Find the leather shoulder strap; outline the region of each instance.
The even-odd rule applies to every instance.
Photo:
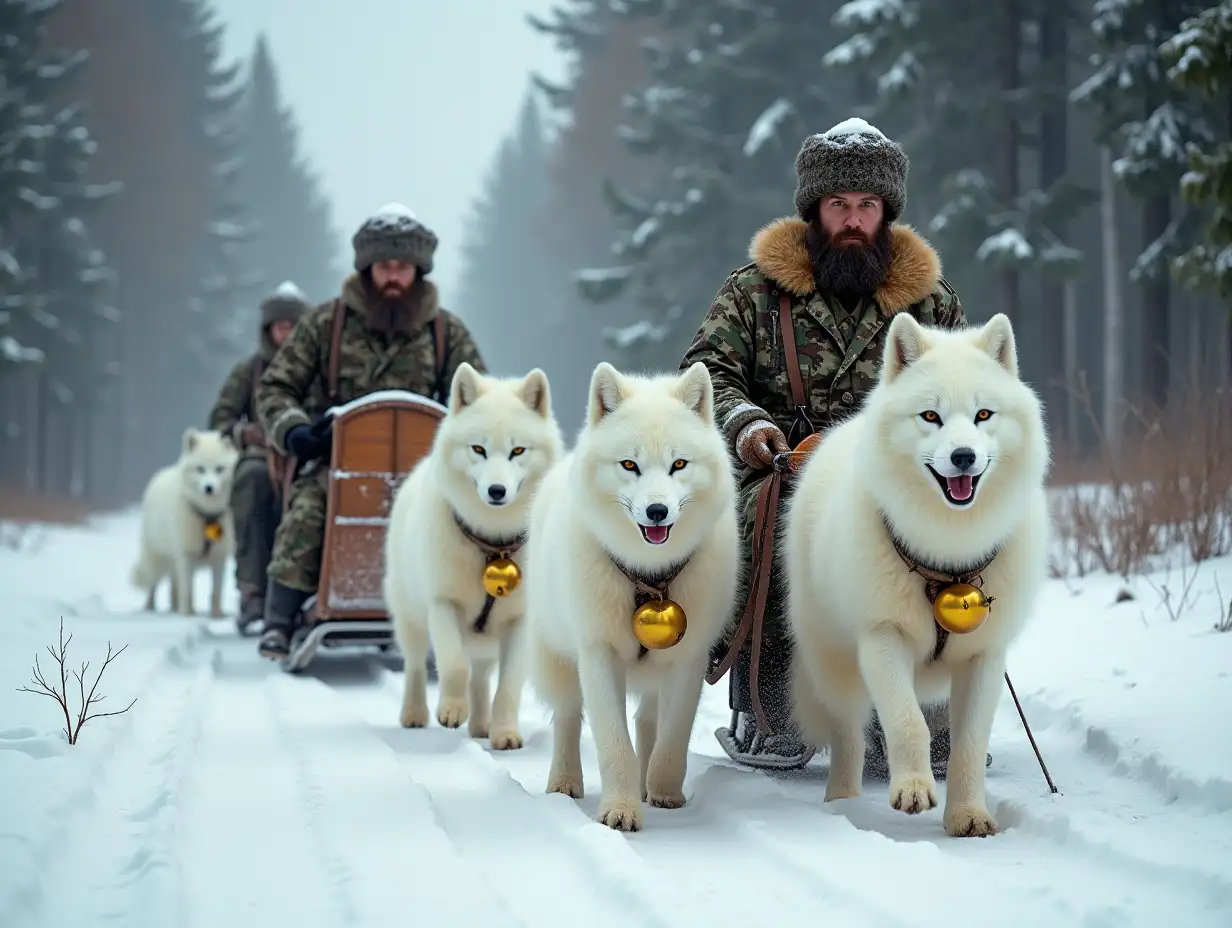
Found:
[[[448,393],[450,385],[445,383],[444,376],[447,360],[447,325],[443,309],[438,309],[432,321],[435,359],[434,398],[443,405],[448,405]]]
[[[778,323],[784,347],[788,377],[794,406],[799,409],[806,406],[803,384],[796,347],[794,328],[791,321],[791,311],[790,299],[786,293],[781,293],[779,299]]]
[[[339,405],[338,386],[340,363],[340,349],[343,327],[345,319],[345,306],[340,298],[336,298],[333,305],[332,322],[328,366],[328,389],[331,405]]]
[[[251,378],[251,387],[250,398],[248,406],[248,415],[251,421],[257,421],[256,410],[256,399],[260,386],[261,379],[263,372],[262,356],[258,353],[253,359]]]
[[[443,311],[439,309],[433,319],[433,328],[435,351],[436,374],[438,379],[443,375],[445,364],[446,342],[446,326]]]

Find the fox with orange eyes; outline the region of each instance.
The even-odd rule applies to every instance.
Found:
[[[920,706],[949,698],[950,744],[942,825],[951,837],[987,837],[999,826],[987,808],[984,786],[986,753],[1011,645],[1029,621],[1038,593],[1047,579],[1048,509],[1044,483],[1051,457],[1039,398],[1020,378],[1014,333],[1009,318],[997,313],[982,327],[948,330],[923,326],[905,312],[892,318],[878,380],[859,412],[825,435],[797,477],[784,536],[790,624],[796,646],[792,671],[793,715],[809,743],[831,748],[826,801],[859,797],[865,753],[864,732],[874,709],[884,728],[889,760],[889,804],[908,815],[927,812],[939,803],[930,763],[930,732]]]
[[[713,385],[706,367],[700,361],[679,375],[625,375],[604,361],[592,372],[586,420],[573,450],[546,475],[532,506],[528,545],[527,627],[531,686],[553,711],[553,752],[546,790],[578,798],[584,795],[579,739],[585,714],[597,752],[601,790],[598,819],[615,830],[634,831],[644,827],[645,804],[668,810],[683,806],[687,751],[711,647],[730,618],[738,575],[738,543],[733,466],[715,420]],[[636,748],[626,720],[626,694],[641,697],[634,720]]]
[[[488,739],[493,750],[519,749],[524,745],[517,718],[527,673],[522,633],[527,576],[523,553],[531,500],[546,471],[563,455],[563,439],[554,415],[547,376],[537,367],[522,378],[485,376],[463,361],[452,380],[447,415],[440,421],[431,449],[401,484],[391,507],[385,553],[384,596],[405,661],[404,690],[399,723],[414,729],[428,725],[427,660],[431,646],[439,677],[438,724],[456,729],[465,723],[469,736]],[[489,692],[493,669],[498,670],[495,694]]]

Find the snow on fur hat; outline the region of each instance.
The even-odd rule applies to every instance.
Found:
[[[827,195],[843,192],[870,192],[880,195],[885,203],[885,221],[892,222],[903,212],[906,199],[906,184],[909,162],[901,147],[863,119],[854,117],[841,122],[822,134],[816,134],[805,139],[794,163],[798,179],[794,203],[802,220],[818,202]]]
[[[397,203],[388,203],[363,222],[352,239],[355,254],[354,267],[361,272],[379,260],[402,260],[417,265],[422,275],[432,270],[434,253],[438,243],[438,237],[419,221],[407,207]]]
[[[295,322],[309,308],[305,294],[292,282],[288,280],[281,283],[277,289],[263,300],[260,307],[261,315],[261,325],[263,329],[276,321],[285,320]]]

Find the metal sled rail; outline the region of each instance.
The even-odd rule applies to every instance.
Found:
[[[352,646],[387,646],[394,642],[393,626],[389,620],[327,620],[315,623],[305,632],[298,633],[293,640],[289,655],[280,662],[284,672],[295,673],[301,671],[310,663],[320,647],[332,648]]]

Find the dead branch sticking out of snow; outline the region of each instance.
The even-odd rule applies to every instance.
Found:
[[[113,653],[111,643],[108,642],[107,654],[87,694],[85,678],[90,662],[83,662],[79,670],[68,671],[67,662],[67,647],[72,638],[71,633],[66,641],[64,635],[63,618],[61,618],[58,647],[47,646],[47,650],[59,667],[59,681],[49,683],[39,664],[38,654],[35,658],[32,679],[33,688],[28,686],[19,687],[17,691],[49,696],[60,705],[65,721],[65,734],[70,745],[75,745],[81,729],[87,721],[98,718],[119,715],[128,711],[136,703],[136,697],[124,709],[108,712],[90,711],[107,697],[97,694],[97,689],[103,673],[109,664],[126,649],[126,645]],[[69,675],[77,679],[79,695],[79,708],[75,720],[69,708]]]
[[[1215,576],[1215,584],[1219,608],[1220,612],[1218,621],[1215,623],[1214,628],[1217,632],[1232,632],[1232,598],[1225,600],[1222,590],[1219,583],[1218,576]]]
[[[1166,570],[1168,578],[1161,583],[1157,584],[1148,576],[1144,575],[1145,580],[1157,594],[1171,621],[1176,622],[1185,613],[1187,606],[1191,605],[1190,595],[1200,567],[1199,563],[1195,561],[1187,562],[1183,560],[1180,568],[1182,586],[1179,600],[1174,600],[1170,583],[1171,567]]]

